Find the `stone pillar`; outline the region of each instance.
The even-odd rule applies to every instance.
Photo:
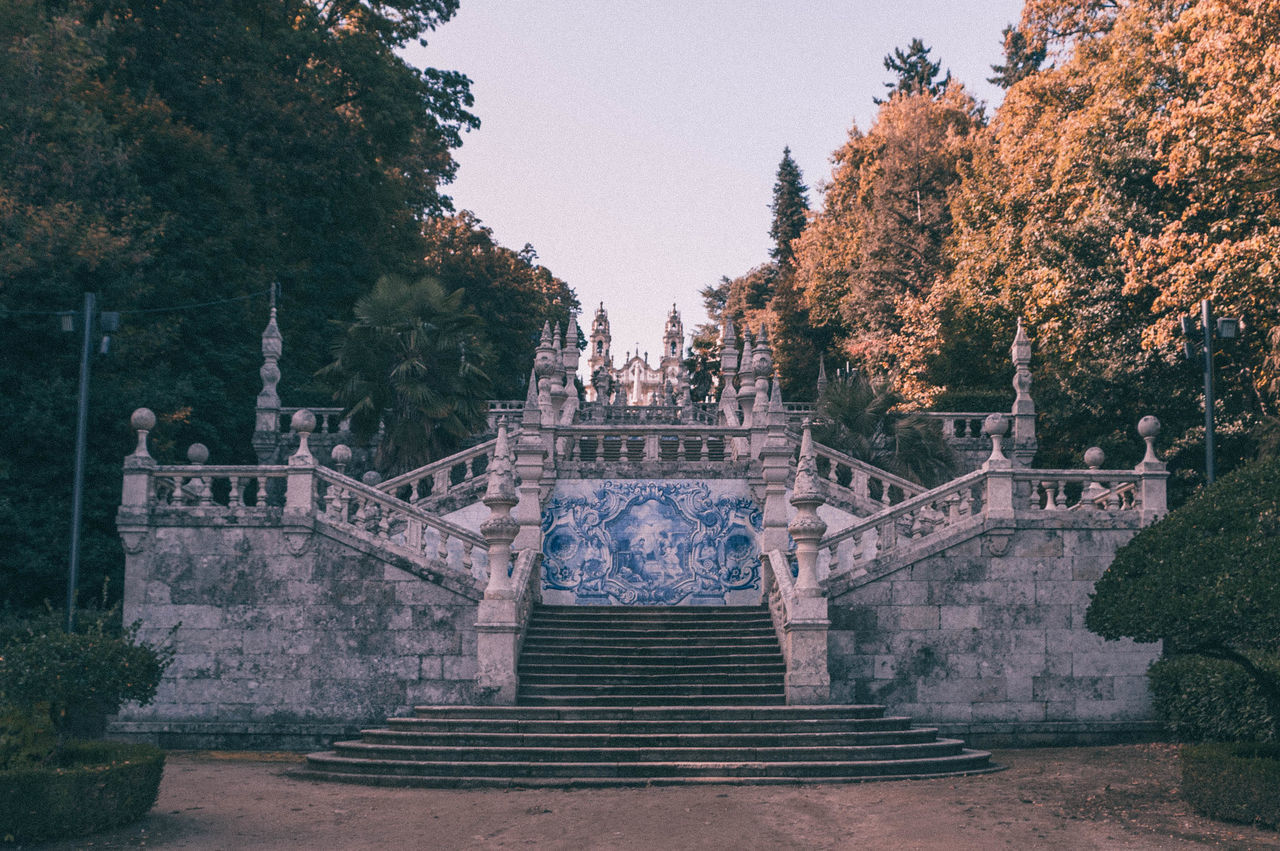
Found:
[[[272,464],[278,461],[277,455],[279,448],[279,422],[281,402],[277,389],[281,374],[278,363],[283,347],[282,336],[277,325],[276,284],[271,287],[269,321],[261,336],[261,351],[264,358],[260,373],[263,385],[256,402],[255,429],[252,442],[259,464]]]
[[[541,411],[538,404],[537,385],[538,379],[536,369],[530,375],[528,392],[523,413],[520,436],[516,446],[514,468],[520,483],[518,487],[518,501],[513,511],[513,516],[520,527],[514,543],[518,549],[528,549],[541,550],[541,485],[548,452],[541,428]]]
[[[982,468],[988,472],[986,489],[985,512],[988,518],[1013,521],[1014,511],[1013,463],[1004,453],[1002,444],[1009,427],[1008,418],[1001,414],[990,414],[984,422],[983,431],[992,441],[992,454]]]
[[[1155,453],[1154,443],[1161,429],[1161,423],[1156,417],[1148,415],[1142,418],[1138,425],[1139,433],[1146,443],[1145,456],[1135,469],[1141,476],[1140,492],[1141,510],[1141,522],[1143,526],[1149,525],[1167,514],[1167,480],[1169,476],[1166,466]]]
[[[490,517],[481,524],[480,530],[488,545],[488,584],[478,608],[477,633],[477,686],[484,700],[502,705],[514,705],[518,685],[517,670],[520,623],[516,602],[517,592],[512,586],[509,575],[512,545],[521,527],[510,514],[518,502],[505,423],[500,424],[493,461],[483,502],[490,508]]]
[[[130,422],[137,435],[137,444],[134,452],[124,459],[121,511],[132,513],[145,513],[149,508],[151,492],[151,472],[156,468],[157,464],[148,451],[147,436],[156,423],[156,417],[150,409],[138,408],[133,412]]]
[[[1013,384],[1016,393],[1012,409],[1013,423],[1012,453],[1018,464],[1025,467],[1031,466],[1037,449],[1036,427],[1036,410],[1030,391],[1032,380],[1030,368],[1031,356],[1031,344],[1019,319],[1011,354],[1015,369]]]
[[[761,444],[757,454],[761,461],[764,491],[763,528],[761,548],[764,553],[787,549],[787,525],[786,486],[794,446],[786,436],[785,417],[779,382],[775,382],[768,410],[758,410],[755,420],[759,427],[752,430],[752,443],[756,443],[758,432]]]
[[[316,461],[309,448],[309,437],[316,427],[316,416],[310,411],[303,408],[294,413],[291,419],[291,429],[299,435],[298,449],[287,461],[289,469],[287,479],[285,503],[285,514],[297,517],[311,515],[313,509],[314,477]]]
[[[828,600],[817,578],[816,562],[819,542],[828,528],[816,512],[823,500],[817,474],[816,461],[809,424],[805,422],[798,464],[791,500],[796,512],[787,529],[796,545],[797,574],[794,587],[795,595],[790,602],[783,627],[787,665],[785,691],[787,704],[819,704],[829,702],[830,696],[827,638],[829,623]]]

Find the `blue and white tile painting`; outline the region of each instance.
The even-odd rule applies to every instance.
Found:
[[[543,601],[552,605],[754,605],[761,602],[758,534],[763,520],[745,481],[638,480],[575,480],[558,482],[543,516]]]

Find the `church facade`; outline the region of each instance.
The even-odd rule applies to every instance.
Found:
[[[684,329],[680,314],[674,304],[666,319],[658,366],[649,365],[649,351],[626,352],[620,366],[615,366],[611,349],[612,336],[607,312],[602,302],[593,316],[589,338],[585,401],[641,406],[677,404],[682,391],[689,384],[684,365]]]

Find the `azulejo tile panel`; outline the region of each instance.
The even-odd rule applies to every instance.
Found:
[[[744,481],[648,480],[577,480],[558,482],[543,516],[543,600],[550,604],[603,605],[755,605],[761,601],[758,538],[763,518]]]

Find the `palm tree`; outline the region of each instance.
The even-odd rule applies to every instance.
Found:
[[[464,290],[446,291],[437,279],[426,277],[413,281],[397,276],[385,276],[354,306],[355,319],[334,346],[335,360],[318,373],[334,390],[334,399],[342,405],[355,437],[367,440],[383,428],[375,464],[386,476],[408,471],[454,451],[484,423],[491,383],[483,368],[487,354],[480,319],[464,303]]]
[[[942,434],[939,424],[915,413],[900,410],[903,398],[886,378],[871,378],[855,373],[829,383],[818,403],[818,418],[813,427],[814,439],[832,448],[894,474],[931,487],[946,481],[954,471],[954,458]]]

